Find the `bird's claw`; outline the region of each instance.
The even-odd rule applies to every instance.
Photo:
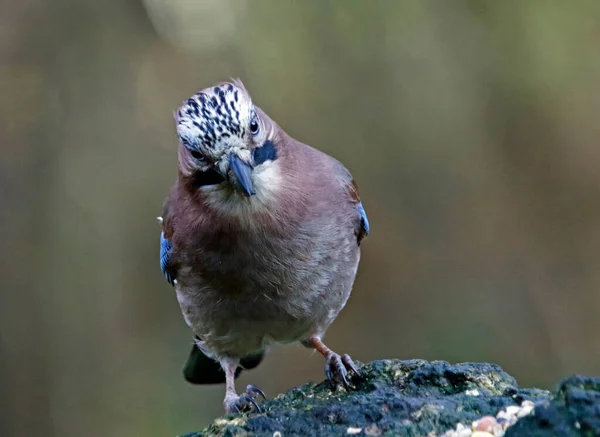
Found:
[[[325,374],[328,380],[335,385],[340,382],[346,390],[350,390],[350,386],[348,380],[348,371],[350,370],[360,377],[360,373],[349,355],[345,354],[341,356],[339,354],[333,353],[327,358],[325,366]]]
[[[246,391],[246,393],[254,398],[258,397],[258,396],[262,397],[263,400],[266,400],[266,396],[263,390],[256,386],[252,385],[248,385]]]
[[[341,356],[342,361],[346,368],[352,370],[355,374],[356,376],[361,377],[361,375],[355,364],[351,358],[348,354],[345,354]]]
[[[265,394],[263,390],[253,385],[248,385],[246,392],[235,398],[225,402],[225,408],[228,413],[237,413],[248,412],[254,410],[259,413],[263,412],[256,400],[259,396],[266,400]]]
[[[238,399],[236,403],[236,407],[239,412],[244,411],[249,411],[253,408],[260,413],[261,409],[259,405],[255,399],[251,395],[247,393],[243,393]]]

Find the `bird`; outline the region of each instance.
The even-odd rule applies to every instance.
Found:
[[[160,240],[160,266],[166,280],[173,286],[184,319],[194,335],[191,351],[183,370],[185,380],[193,384],[225,384],[224,409],[226,413],[260,411],[259,398],[266,399],[265,392],[255,385],[248,385],[245,392],[238,394],[234,383],[241,371],[257,367],[269,349],[279,344],[298,343],[319,352],[325,359],[325,375],[333,385],[351,389],[349,381],[360,376],[357,366],[348,354],[337,354],[322,341],[325,333],[345,305],[351,293],[359,265],[361,244],[370,231],[368,219],[352,175],[337,159],[291,137],[255,103],[240,79],[230,79],[197,92],[183,102],[173,114],[178,142],[178,175],[163,204]]]

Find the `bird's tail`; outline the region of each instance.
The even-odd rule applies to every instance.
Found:
[[[198,348],[194,343],[183,369],[183,375],[186,381],[192,384],[204,385],[225,383],[225,374],[220,364],[213,359],[207,356]],[[264,357],[264,352],[261,352],[243,357],[240,362],[240,366],[236,371],[236,379],[243,369],[249,370],[258,366]]]

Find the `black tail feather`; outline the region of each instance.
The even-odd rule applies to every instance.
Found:
[[[186,381],[192,384],[204,385],[225,383],[225,374],[219,363],[213,359],[207,356],[194,344],[191,349],[190,353],[183,369],[183,375]],[[264,357],[264,351],[241,358],[240,365],[236,371],[236,379],[243,369],[249,370],[258,366]]]

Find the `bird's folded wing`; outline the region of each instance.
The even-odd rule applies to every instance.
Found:
[[[168,199],[163,208],[163,215],[160,219],[163,231],[161,232],[160,239],[160,267],[166,279],[171,285],[175,285],[176,279],[176,273],[171,262],[172,246],[168,238],[172,235],[172,231],[169,225],[169,216]]]
[[[349,171],[340,163],[338,167],[338,173],[340,181],[346,188],[351,202],[356,209],[356,213],[360,218],[359,225],[356,230],[358,244],[369,234],[370,230],[369,223],[365,209],[360,198],[357,185]]]

